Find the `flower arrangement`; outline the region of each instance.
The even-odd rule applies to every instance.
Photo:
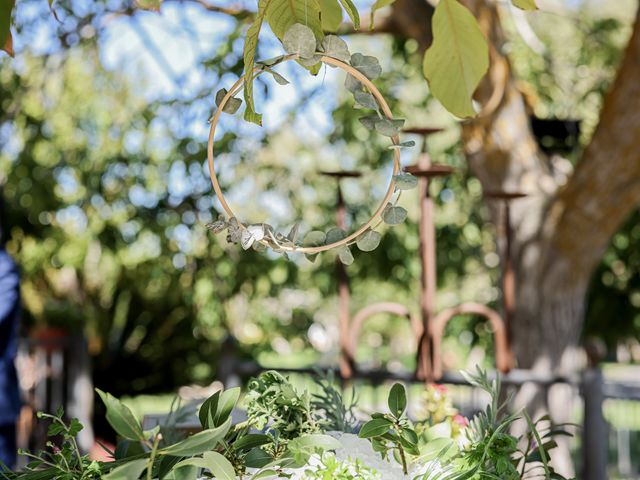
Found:
[[[200,478],[214,478],[218,480],[266,479],[319,480],[436,480],[490,479],[512,480],[525,478],[563,479],[549,464],[550,452],[556,445],[552,437],[567,434],[562,426],[552,425],[547,417],[534,423],[525,412],[507,413],[505,403],[499,404],[500,380],[491,381],[481,369],[465,376],[470,384],[487,392],[492,400],[486,409],[467,421],[453,406],[446,390],[438,385],[426,388],[419,418],[410,418],[407,413],[408,403],[405,388],[400,384],[394,384],[388,395],[387,410],[370,415],[369,421],[357,422],[357,401],[354,393],[347,404],[332,378],[318,378],[318,393],[298,392],[285,376],[275,371],[265,372],[250,382],[244,399],[247,415],[246,421],[233,424],[231,414],[240,400],[240,388],[235,388],[216,393],[202,404],[197,413],[203,430],[188,437],[176,439],[176,430],[167,424],[146,432],[127,407],[111,395],[98,391],[107,409],[106,418],[122,439],[112,454],[113,462],[91,461],[78,450],[75,437],[83,426],[75,419],[68,424],[62,420],[63,412],[40,416],[50,420],[49,436],[61,438],[61,445],[48,444],[50,450],[36,455],[21,451],[33,460],[23,472],[0,471],[2,478],[23,480],[74,479],[134,480],[139,479],[193,480]],[[510,426],[518,419],[526,420],[529,430],[518,439],[509,433]]]

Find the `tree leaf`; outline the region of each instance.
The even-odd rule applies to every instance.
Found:
[[[369,421],[364,424],[361,429],[358,435],[361,438],[370,438],[379,436],[384,434],[388,432],[392,424],[388,419],[384,418],[377,418]]]
[[[160,453],[164,455],[179,456],[189,456],[198,455],[211,450],[216,447],[226,434],[231,426],[231,418],[228,418],[225,423],[218,427],[213,429],[209,429],[195,434],[177,443],[161,449]]]
[[[538,8],[537,4],[536,4],[535,0],[511,0],[513,5],[523,10],[537,10]]]
[[[238,98],[231,97],[224,106],[222,110],[225,113],[231,114],[235,114],[238,110],[242,104],[242,100]],[[216,94],[215,101],[217,106],[219,106],[228,92],[225,88],[221,88]]]
[[[371,9],[370,29],[373,30],[375,26],[375,15],[376,11],[385,7],[392,5],[395,1],[396,0],[376,0]]]
[[[389,203],[383,212],[382,217],[385,223],[389,225],[397,225],[402,223],[406,220],[407,216],[407,211],[403,207],[397,206],[393,206]]]
[[[300,222],[296,222],[292,227],[287,236],[287,239],[291,242],[295,244],[297,240],[299,231]]]
[[[244,120],[254,123],[258,125],[262,125],[262,116],[255,111],[255,106],[253,96],[253,72],[258,41],[261,28],[266,15],[267,8],[273,0],[258,0],[258,9],[254,21],[247,31],[244,47],[243,55],[244,63],[244,74],[245,78],[244,87],[244,95],[246,106],[244,116]]]
[[[209,470],[214,476],[216,480],[236,480],[235,470],[232,464],[224,456],[217,452],[209,451],[205,451],[200,458],[192,458],[181,461],[173,469],[178,469],[185,466],[197,466],[197,467]]]
[[[217,391],[204,401],[199,410],[198,415],[202,428],[206,430],[213,427],[213,416],[217,409],[221,391]]]
[[[388,405],[391,413],[398,419],[404,412],[407,406],[407,402],[406,391],[403,385],[396,382],[391,389],[388,398]]]
[[[343,16],[342,9],[337,0],[320,0],[321,22],[323,31],[328,32],[336,32],[341,25]]]
[[[230,447],[237,451],[249,450],[266,444],[272,441],[270,436],[265,434],[251,434],[251,433],[241,437],[232,444]]]
[[[14,0],[0,0],[0,46],[3,46],[3,50],[4,50],[11,54],[13,52],[12,45],[12,40],[10,43],[9,41],[11,37],[10,28],[12,15],[12,11],[14,6]],[[7,43],[9,42],[11,46],[11,53],[7,49]]]
[[[298,54],[302,59],[311,58],[314,56],[316,49],[316,39],[312,30],[304,24],[296,23],[289,28],[282,39],[283,47],[288,54]]]
[[[380,119],[380,117],[376,115],[370,115],[363,117],[359,118],[359,120],[363,126],[370,130],[375,130],[375,126],[376,124]]]
[[[148,463],[148,459],[139,459],[137,460],[127,461],[127,462],[113,469],[107,474],[100,476],[104,480],[135,480],[139,478],[142,473],[146,468]]]
[[[119,400],[111,395],[100,390],[96,389],[104,404],[107,410],[106,417],[109,424],[113,427],[117,434],[128,440],[141,441],[145,440],[142,429],[140,424],[133,414],[130,409]]]
[[[340,38],[334,35],[328,35],[323,39],[322,46],[325,55],[342,61],[346,63],[350,62],[351,55],[349,51],[348,46],[346,42]]]
[[[395,185],[398,190],[408,190],[412,189],[416,187],[418,183],[418,178],[408,172],[404,172],[397,175],[393,177]]]
[[[162,0],[135,0],[135,3],[138,8],[151,11],[159,12],[162,2]]]
[[[348,266],[352,264],[353,264],[354,260],[353,254],[348,246],[343,246],[339,248],[338,253],[338,257],[343,264]]]
[[[361,251],[368,252],[372,251],[376,249],[380,243],[381,239],[381,234],[373,230],[369,229],[362,234],[357,240],[356,243],[358,247]]]
[[[269,0],[267,8],[266,17],[272,30],[277,37],[282,41],[289,28],[296,23],[304,25],[311,29],[316,39],[320,40],[324,37],[320,18],[321,14],[319,0],[306,0],[302,1],[284,0]]]
[[[477,21],[467,8],[463,6],[456,0],[441,0],[437,6],[433,18],[433,44],[426,52],[423,64],[424,75],[429,83],[431,91],[447,110],[461,118],[470,117],[476,114],[471,101],[473,94],[482,78],[488,70],[489,63],[488,44],[480,29]]]
[[[352,21],[356,30],[360,29],[360,21],[359,12],[352,0],[339,0],[344,9]]]
[[[373,80],[379,77],[382,73],[382,69],[377,58],[376,57],[363,55],[359,53],[354,53],[351,57],[351,65],[362,73],[366,77],[370,80]]]
[[[362,91],[355,91],[354,95],[357,106],[368,109],[378,110],[378,104],[375,98],[371,93]]]

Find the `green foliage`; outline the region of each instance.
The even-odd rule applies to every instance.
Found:
[[[351,390],[350,402],[347,404],[344,399],[342,391],[337,387],[334,373],[330,372],[326,377],[319,374],[316,378],[316,383],[321,392],[313,394],[312,405],[316,412],[320,422],[325,430],[345,432],[350,433],[354,431],[357,421],[356,422],[355,410],[357,403],[357,397],[353,386]]]
[[[471,102],[473,94],[480,81],[489,68],[489,52],[487,42],[478,25],[477,21],[469,11],[456,0],[442,0],[437,5],[433,19],[433,43],[426,53],[424,59],[424,72],[434,96],[453,114],[462,118],[475,116],[476,112]]]
[[[418,455],[418,437],[411,423],[405,415],[407,401],[405,388],[400,384],[394,384],[388,397],[389,414],[374,413],[371,420],[363,425],[359,433],[359,437],[371,439],[373,448],[382,454],[383,458],[387,457],[389,453],[397,453],[405,475],[408,475],[408,462],[407,455]]]
[[[12,12],[14,6],[15,0],[0,0],[0,49],[4,46],[10,36],[10,31]]]
[[[324,454],[321,459],[321,464],[318,468],[306,470],[305,479],[312,480],[375,480],[380,478],[375,469],[369,468],[357,459],[351,462],[342,462],[338,460],[332,454]]]

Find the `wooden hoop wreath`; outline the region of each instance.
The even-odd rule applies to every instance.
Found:
[[[351,234],[340,240],[329,244],[318,246],[298,246],[282,245],[281,250],[288,252],[296,252],[311,255],[339,247],[349,245],[370,228],[372,228],[377,219],[381,216],[396,189],[394,177],[400,173],[400,148],[394,148],[393,161],[393,171],[387,191],[380,205],[368,221]],[[215,131],[222,112],[228,101],[244,88],[245,76],[241,76],[229,90],[220,103],[211,121],[207,152],[211,182],[217,197],[226,213],[231,218],[237,217],[226,201],[215,172],[214,155]],[[386,101],[375,85],[357,69],[340,60],[327,56],[321,56],[320,62],[340,68],[363,84],[374,97],[385,115],[389,120],[393,120],[393,115]],[[268,70],[263,67],[256,67],[253,71],[254,78]],[[284,57],[283,61],[299,59],[298,54]],[[399,135],[390,138],[395,146],[399,144]],[[266,239],[258,241],[267,246],[272,246]],[[246,229],[246,226],[241,222],[237,222],[241,229]]]

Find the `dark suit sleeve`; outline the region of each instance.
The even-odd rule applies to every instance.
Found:
[[[10,320],[15,313],[19,300],[19,273],[14,263],[5,255],[0,256],[0,324]]]

